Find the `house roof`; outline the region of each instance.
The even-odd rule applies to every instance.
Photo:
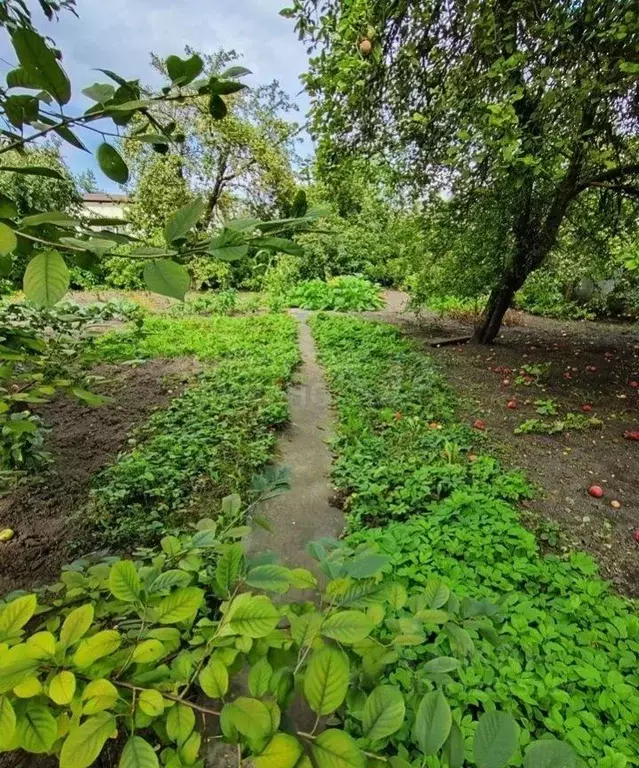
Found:
[[[126,195],[105,193],[106,192],[98,192],[96,193],[87,193],[83,194],[82,198],[84,202],[101,203],[128,203],[130,198]]]

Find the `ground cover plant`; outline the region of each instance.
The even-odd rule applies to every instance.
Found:
[[[522,727],[520,744],[547,730],[571,744],[586,765],[609,768],[639,764],[639,744],[636,727],[639,716],[638,675],[639,625],[634,604],[612,594],[589,556],[577,552],[565,557],[542,557],[533,535],[523,528],[512,502],[527,489],[522,479],[504,473],[493,459],[476,454],[470,431],[455,421],[455,398],[430,361],[394,328],[346,317],[319,316],[311,321],[338,412],[334,480],[343,493],[352,532],[350,544],[374,544],[392,560],[395,577],[412,586],[426,583],[425,573],[436,575],[466,598],[495,602],[503,612],[503,643],[482,649],[482,666],[471,663],[459,681],[445,686],[447,696],[459,707],[485,707],[510,710]],[[400,662],[384,679],[411,691],[419,676]]]
[[[378,287],[366,279],[358,276],[340,276],[325,281],[317,279],[301,281],[286,294],[283,300],[285,306],[297,307],[312,310],[359,311],[380,309],[384,304],[380,296]]]
[[[116,548],[153,541],[187,512],[206,490],[210,494],[209,503],[213,503],[231,491],[248,492],[252,474],[266,463],[272,453],[276,439],[275,429],[287,421],[288,407],[284,390],[299,359],[294,320],[282,315],[270,315],[254,318],[184,318],[147,317],[142,329],[108,335],[96,342],[96,357],[111,361],[159,357],[194,356],[203,366],[197,381],[165,409],[157,412],[130,438],[131,448],[96,479],[90,513],[99,529],[98,540]]]

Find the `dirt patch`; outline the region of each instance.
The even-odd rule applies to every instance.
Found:
[[[51,429],[46,438],[46,446],[53,458],[52,470],[0,499],[0,528],[12,528],[15,532],[14,540],[0,545],[0,594],[14,589],[31,587],[57,578],[60,566],[70,558],[69,544],[82,539],[82,522],[77,515],[87,499],[93,474],[114,461],[118,453],[126,447],[127,436],[132,428],[146,420],[153,410],[165,406],[178,395],[197,370],[197,363],[187,359],[149,361],[139,366],[101,366],[94,372],[107,378],[94,390],[115,399],[112,404],[95,408],[84,405],[75,400],[60,397],[43,407],[39,412]]]
[[[463,399],[463,415],[471,422],[479,416],[486,422],[490,451],[496,451],[507,466],[520,467],[540,490],[536,498],[525,504],[524,523],[541,534],[546,547],[583,549],[595,557],[605,578],[611,579],[622,593],[639,596],[639,544],[633,536],[639,527],[639,507],[637,469],[639,465],[639,443],[624,438],[624,432],[639,430],[639,390],[628,385],[639,378],[639,334],[638,327],[586,322],[564,322],[524,315],[520,325],[503,329],[495,346],[424,347],[441,365],[447,377]],[[513,430],[526,420],[536,418],[549,422],[571,413],[584,414],[583,405],[593,407],[589,415],[602,420],[602,426],[584,431],[567,431],[554,435],[515,435]],[[462,334],[469,326],[425,312],[419,321],[414,315],[385,312],[383,320],[396,322],[422,340]],[[550,364],[548,374],[527,386],[514,383],[523,366]],[[534,400],[554,400],[559,416],[539,415]],[[604,499],[593,499],[586,493],[591,484],[601,485],[605,491]],[[509,409],[506,403],[515,399],[516,409]],[[620,501],[621,507],[615,510],[610,501]]]

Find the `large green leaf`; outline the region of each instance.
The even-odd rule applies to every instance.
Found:
[[[183,86],[193,81],[202,72],[204,64],[200,56],[196,54],[187,59],[183,59],[174,55],[169,56],[166,60],[166,64],[167,72],[173,84]]]
[[[20,747],[28,752],[39,754],[49,752],[57,737],[57,726],[55,718],[47,707],[33,703],[29,703],[17,724],[17,731]]]
[[[220,120],[226,117],[228,113],[228,109],[225,102],[220,95],[214,93],[210,96],[209,105],[209,112],[215,120]]]
[[[251,695],[258,698],[263,696],[268,692],[273,670],[267,658],[262,658],[255,663],[250,669],[248,677],[248,685]]]
[[[465,756],[465,745],[463,735],[459,726],[455,721],[453,721],[450,733],[443,749],[443,756],[449,768],[462,768]]]
[[[235,598],[230,605],[220,634],[225,635],[236,634],[253,638],[265,637],[275,628],[279,620],[279,613],[269,598],[263,594],[255,596],[248,593],[243,593]]]
[[[254,768],[296,768],[304,752],[303,748],[299,741],[292,735],[285,733],[276,733],[262,752],[252,760]]]
[[[120,634],[115,630],[103,630],[81,641],[73,657],[73,661],[76,666],[82,669],[88,667],[99,659],[112,653],[119,648],[122,639]]]
[[[341,643],[350,644],[355,643],[363,639],[369,635],[373,628],[373,623],[369,617],[361,611],[352,610],[349,610],[334,614],[325,621],[322,628],[322,634]]]
[[[5,98],[3,105],[6,116],[10,123],[18,129],[22,129],[25,124],[29,125],[38,120],[39,114],[39,100],[33,96],[27,95],[13,95]]]
[[[6,254],[11,253],[17,246],[17,239],[14,230],[4,223],[0,222],[0,254]]]
[[[0,694],[4,693],[19,684],[32,675],[39,665],[39,661],[36,654],[25,644],[19,644],[8,649],[0,655]]]
[[[270,734],[272,722],[270,713],[265,704],[258,700],[246,697],[239,697],[223,708],[227,711],[227,717],[235,728],[241,733],[249,738],[258,740],[266,737]]]
[[[347,574],[353,578],[360,579],[369,578],[377,575],[389,567],[390,562],[388,557],[377,553],[365,552],[355,557],[347,565]]]
[[[9,71],[6,76],[7,89],[18,87],[33,90],[41,90],[42,86],[37,77],[35,77],[22,67],[17,68]]]
[[[249,570],[245,579],[247,584],[256,588],[283,594],[287,592],[290,586],[290,572],[287,568],[273,564],[258,566]]]
[[[20,222],[21,227],[34,227],[46,224],[52,224],[63,227],[77,227],[80,223],[68,214],[60,211],[48,211],[42,213],[31,215],[23,218]]]
[[[74,674],[68,670],[62,670],[53,677],[49,683],[49,696],[57,705],[65,705],[70,703],[74,695],[76,687],[76,679]]]
[[[366,768],[366,757],[352,738],[345,732],[334,729],[330,729],[320,734],[312,745],[311,750],[317,768]]]
[[[496,711],[484,713],[480,718],[475,733],[473,745],[474,760],[479,768],[502,768],[507,765],[517,749],[519,734],[519,727],[510,713]]]
[[[227,547],[219,559],[216,568],[214,577],[217,584],[223,595],[228,595],[231,589],[239,575],[244,554],[244,549],[240,542]]]
[[[68,291],[70,279],[69,271],[63,258],[57,251],[43,251],[34,256],[27,265],[23,279],[23,289],[27,298],[40,306],[50,307],[56,304]]]
[[[58,62],[54,53],[47,45],[44,39],[33,30],[25,26],[16,26],[11,33],[12,42],[19,62],[22,68],[31,80],[39,83],[41,88],[54,97],[60,105],[64,105],[70,100],[71,88],[68,77]]]
[[[92,100],[101,104],[104,104],[112,99],[115,94],[115,88],[109,84],[94,83],[94,84],[83,89],[82,93]]]
[[[404,699],[399,689],[388,685],[382,685],[374,689],[367,699],[362,714],[363,735],[372,741],[388,737],[400,729],[404,721],[405,713],[405,706]]]
[[[250,244],[256,247],[280,252],[296,256],[303,256],[303,248],[298,244],[289,239],[274,237],[264,237],[251,240]]]
[[[117,725],[115,717],[110,713],[102,712],[87,719],[82,725],[71,729],[62,747],[60,755],[60,768],[88,768],[99,756],[107,739],[115,732]]]
[[[577,768],[578,764],[577,756],[571,746],[566,743],[553,738],[541,740],[534,742],[527,747],[524,758],[524,768]]]
[[[56,179],[61,180],[65,179],[64,175],[58,170],[51,168],[36,166],[0,166],[0,171],[13,172],[24,175],[31,175]]]
[[[202,670],[199,675],[198,680],[201,688],[208,697],[214,699],[218,699],[225,696],[229,687],[229,676],[227,668],[220,660],[213,658]]]
[[[335,711],[343,702],[347,694],[349,682],[349,660],[345,653],[337,648],[325,647],[313,653],[309,662],[304,679],[304,694],[312,710],[321,715],[326,715]]]
[[[96,155],[100,167],[104,174],[110,179],[120,184],[125,184],[129,178],[129,171],[125,162],[116,149],[110,144],[103,142],[98,148]]]
[[[0,639],[5,635],[20,629],[29,621],[35,612],[37,605],[37,600],[36,595],[31,594],[19,597],[4,605],[1,610],[0,617]]]
[[[170,246],[176,241],[185,239],[192,228],[197,224],[205,210],[205,203],[201,198],[197,198],[184,206],[174,213],[168,220],[164,229],[164,236],[166,243]]]
[[[12,705],[8,697],[2,696],[0,699],[0,750],[6,749],[12,741],[16,726],[16,716]]]
[[[192,708],[184,704],[175,704],[169,711],[166,723],[166,731],[169,738],[179,744],[184,743],[195,727],[195,715]]]
[[[66,618],[62,626],[60,634],[60,639],[67,647],[72,645],[83,637],[91,626],[94,616],[94,607],[90,604],[86,604],[73,610]]]
[[[145,266],[143,276],[146,284],[150,291],[158,294],[167,296],[181,300],[183,300],[190,286],[190,277],[186,268],[176,262],[166,259],[161,259],[148,262]]]
[[[423,591],[429,608],[440,608],[447,603],[450,594],[450,590],[444,582],[437,578],[429,578]]]
[[[186,588],[177,590],[161,600],[154,608],[155,618],[162,624],[172,624],[192,620],[195,616],[203,600],[204,594],[202,589],[195,587],[188,587]]]
[[[118,768],[158,768],[159,764],[157,755],[153,748],[146,740],[139,736],[132,736],[126,743],[121,756]]]
[[[413,737],[425,755],[434,755],[441,748],[448,738],[452,724],[452,717],[449,705],[441,690],[436,690],[425,695],[422,699],[417,712],[413,730]]]
[[[240,260],[248,254],[248,245],[242,232],[227,228],[224,228],[221,233],[212,239],[209,249],[210,254],[214,257],[229,262]]]
[[[140,579],[135,566],[133,562],[129,560],[122,560],[113,564],[109,576],[109,588],[114,597],[125,602],[133,602],[138,599],[141,587]]]
[[[298,616],[290,615],[291,635],[299,647],[311,646],[320,633],[323,620],[322,614],[311,612]]]

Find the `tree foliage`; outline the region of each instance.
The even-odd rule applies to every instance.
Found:
[[[365,1],[345,4],[329,0],[298,0],[283,13],[296,19],[297,29],[316,52],[306,82],[313,99],[313,131],[321,138],[323,154],[334,163],[347,151],[379,153],[392,162],[401,179],[423,197],[445,189],[462,215],[488,222],[496,216],[504,232],[490,256],[498,273],[478,340],[492,341],[514,294],[554,248],[566,217],[582,196],[598,195],[603,213],[621,196],[639,198],[638,96],[636,51],[639,44],[639,14],[627,3],[553,1],[408,3]]]

